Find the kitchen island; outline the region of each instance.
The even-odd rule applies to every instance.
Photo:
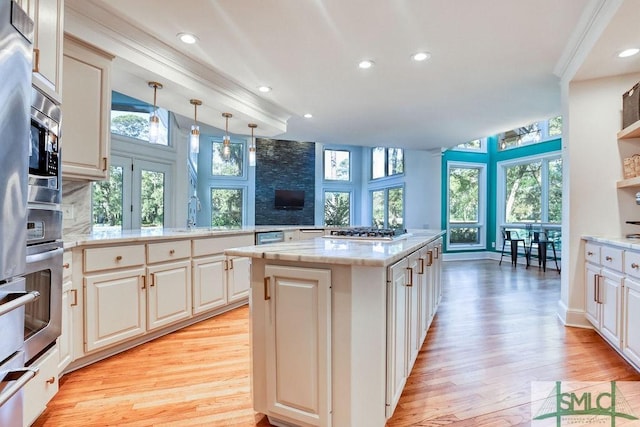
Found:
[[[253,390],[254,410],[267,415],[273,425],[320,426],[383,426],[394,410],[441,299],[440,271],[441,267],[442,230],[416,230],[392,241],[356,240],[327,236],[304,241],[234,248],[225,251],[226,255],[252,258],[250,292]]]

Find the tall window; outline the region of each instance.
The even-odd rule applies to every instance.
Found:
[[[465,246],[471,248],[484,246],[484,232],[485,191],[486,186],[485,165],[450,162],[448,168],[448,213],[447,217],[448,241],[448,246],[459,249]]]
[[[324,226],[350,226],[351,202],[351,193],[348,191],[324,191]]]
[[[372,154],[371,162],[372,166],[372,179],[377,179],[390,176],[397,175],[404,173],[404,166],[403,149],[397,148],[374,147],[371,152]]]
[[[244,224],[242,222],[243,214],[243,188],[211,188],[211,225],[218,227],[240,227]]]
[[[499,175],[503,197],[498,199],[502,205],[501,213],[505,223],[529,222],[534,223],[561,223],[562,201],[562,161],[558,154],[541,157],[529,158],[515,162],[502,162],[499,166]]]
[[[211,174],[214,176],[235,177],[239,177],[243,176],[244,154],[244,143],[231,142],[228,152],[228,155],[225,154],[225,149],[222,141],[212,141],[212,169]]]
[[[400,186],[374,190],[371,193],[372,206],[371,204],[372,218],[372,227],[383,228],[400,229],[404,227],[404,188]]]
[[[350,181],[350,151],[344,150],[340,150],[324,149],[324,180],[341,181]]]

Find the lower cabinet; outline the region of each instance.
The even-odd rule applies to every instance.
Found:
[[[73,288],[71,276],[72,266],[72,255],[71,251],[65,251],[63,257],[63,273],[62,296],[61,325],[61,333],[57,342],[59,353],[58,372],[62,373],[66,367],[70,364],[73,359],[73,309],[78,304],[77,291]]]
[[[24,386],[23,405],[23,418],[24,426],[30,426],[45,409],[47,404],[57,392],[59,387],[58,378],[58,366],[59,358],[58,347],[55,345],[29,367],[38,369],[38,373]]]
[[[224,268],[226,259],[224,255],[213,256],[195,259],[192,261],[193,267],[193,314],[199,314],[227,305],[227,289],[224,278],[226,274]]]
[[[181,320],[187,319],[192,316],[191,275],[191,263],[187,260],[170,263],[165,263],[147,267],[147,282],[148,282],[146,299],[147,303],[147,330],[151,330],[166,326]]]
[[[228,295],[228,303],[230,303],[246,299],[248,298],[250,287],[250,277],[251,259],[244,257],[228,257],[226,265],[226,272],[225,276],[226,280]]]
[[[287,420],[317,426],[331,426],[331,270],[267,265],[265,269],[265,293],[263,301],[254,303],[265,304],[267,381],[266,388],[268,415],[275,418],[281,417]]]
[[[386,413],[387,419],[393,413],[405,385],[407,376],[407,343],[408,339],[407,310],[409,295],[407,284],[409,280],[409,262],[406,258],[389,267],[387,275],[388,279],[387,298],[387,348]]]
[[[632,279],[626,278],[624,284],[622,301],[623,301],[622,313],[624,313],[621,327],[623,332],[622,335],[622,351],[625,356],[640,368],[640,281],[636,279]]]

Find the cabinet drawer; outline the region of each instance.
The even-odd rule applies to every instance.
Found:
[[[46,408],[47,403],[51,400],[58,391],[59,386],[57,368],[58,370],[59,351],[57,346],[54,346],[31,366],[39,370],[37,375],[25,385],[24,390],[23,408],[25,425],[31,425]]]
[[[584,256],[586,261],[591,262],[595,264],[600,264],[600,252],[601,246],[596,244],[587,242],[585,246],[585,252]]]
[[[72,250],[68,250],[63,253],[63,282],[70,280],[72,273]]]
[[[149,244],[147,246],[147,263],[156,263],[161,262],[181,259],[190,257],[191,253],[191,240],[179,240],[175,241]]]
[[[621,272],[623,269],[623,250],[606,246],[602,246],[601,249],[601,254],[600,261],[602,266],[607,268]]]
[[[248,234],[246,235],[242,235],[219,237],[200,239],[194,239],[193,241],[192,252],[194,257],[212,255],[221,253],[230,248],[254,245],[254,234]]]
[[[132,245],[84,249],[84,271],[87,272],[143,265],[145,262],[145,245]]]
[[[625,251],[624,258],[624,271],[627,275],[632,276],[636,278],[640,278],[640,253],[628,251]]]

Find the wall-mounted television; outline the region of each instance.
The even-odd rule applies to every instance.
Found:
[[[303,209],[304,205],[304,200],[305,192],[302,190],[293,190],[275,189],[275,209],[290,210],[299,210]]]

